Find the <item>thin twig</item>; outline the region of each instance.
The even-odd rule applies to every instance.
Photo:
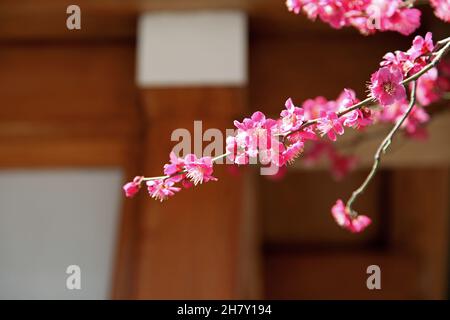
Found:
[[[416,98],[416,91],[417,83],[418,82],[414,81],[412,87],[410,100],[408,108],[402,117],[395,125],[379,146],[375,154],[374,158],[374,162],[372,168],[370,172],[361,186],[352,193],[352,195],[348,201],[346,206],[350,214],[354,219],[358,214],[352,208],[353,203],[365,190],[375,175],[378,169],[380,162],[382,154],[384,154],[390,145],[393,137],[398,130],[407,118],[412,110],[415,104]]]

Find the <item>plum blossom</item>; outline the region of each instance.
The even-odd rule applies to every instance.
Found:
[[[371,110],[367,108],[362,107],[361,109],[357,109],[350,112],[343,116],[344,119],[343,124],[345,126],[354,128],[359,129],[361,129],[373,123],[372,114]]]
[[[180,158],[177,157],[173,151],[172,151],[169,156],[170,158],[170,163],[164,165],[164,174],[168,175],[172,175],[179,172],[183,170],[185,164],[184,159]]]
[[[388,22],[388,26],[384,30],[389,30],[396,31],[406,36],[412,34],[420,25],[421,12],[417,9],[413,8],[403,8],[405,9],[400,9],[395,12],[391,17],[387,18]]]
[[[438,76],[438,72],[437,68],[432,68],[426,73],[418,79],[417,84],[416,97],[418,102],[423,106],[427,106],[434,102],[438,101],[442,96],[444,92],[440,86],[441,82]]]
[[[435,15],[439,18],[446,22],[450,22],[450,0],[430,0],[430,3],[434,10]]]
[[[133,180],[133,181],[126,183],[123,187],[126,197],[133,197],[139,191],[141,182],[143,177],[139,176],[136,176]]]
[[[414,61],[416,59],[421,56],[428,54],[432,52],[434,48],[434,44],[432,38],[432,34],[431,32],[427,32],[424,38],[420,36],[417,36],[414,38],[412,47],[407,51],[407,55],[408,54],[410,59]]]
[[[342,200],[338,199],[336,203],[331,210],[332,215],[338,225],[345,229],[346,229],[353,233],[357,233],[361,232],[371,224],[371,220],[369,217],[362,215],[358,215],[355,217],[352,216],[349,211],[345,206]]]
[[[351,111],[347,113],[342,116],[343,120],[343,125],[349,127],[360,129],[369,125],[372,123],[371,114],[370,109],[366,108],[362,108]],[[336,101],[339,107],[339,111],[342,111],[360,102],[356,97],[356,95],[354,91],[350,89],[344,89]]]
[[[287,147],[282,153],[282,159],[283,157],[282,163],[292,163],[300,154],[303,150],[304,146],[304,143],[300,140],[299,140]]]
[[[211,157],[206,157],[198,158],[193,154],[188,154],[184,160],[185,164],[186,176],[188,178],[196,185],[200,183],[211,181],[217,181],[217,178],[212,176],[213,170],[213,165]]]
[[[336,134],[341,135],[344,133],[344,128],[342,124],[342,119],[339,118],[336,112],[328,112],[322,111],[320,114],[320,118],[318,119],[317,128],[323,135],[326,134],[331,141],[336,141]]]
[[[262,138],[259,142],[258,148],[259,158],[260,162],[265,165],[270,164],[280,167],[284,165],[285,163],[283,156],[282,156],[285,150],[285,147],[283,143],[279,141],[279,139],[273,136],[266,139]]]
[[[411,137],[418,138],[423,138],[426,134],[422,127],[425,123],[429,121],[429,116],[425,109],[416,105],[415,105],[412,110],[408,117],[402,125],[401,128],[405,130],[406,134]],[[398,121],[401,118],[408,108],[409,103],[405,98],[404,100],[396,102],[390,106],[379,111],[377,115],[377,119],[381,122],[394,123]]]
[[[282,111],[280,115],[281,117],[281,123],[280,128],[282,132],[286,132],[298,130],[303,123],[304,119],[304,111],[302,108],[296,107],[293,103],[290,97],[285,104],[286,109]]]
[[[319,96],[313,99],[307,99],[302,105],[303,110],[304,108],[305,119],[308,120],[314,119],[319,117],[321,111],[337,111],[336,108],[336,102],[334,101],[328,101],[325,97],[321,96]]]
[[[383,60],[380,64],[380,66],[384,67],[391,66],[399,69],[402,70],[403,74],[406,75],[415,67],[414,62],[409,55],[405,52],[399,51],[395,51],[395,53],[390,52],[388,53],[383,56]]]
[[[406,92],[405,88],[402,83],[403,79],[403,75],[400,69],[394,68],[383,67],[371,75],[371,83],[369,87],[371,92],[372,96],[378,100],[382,106],[387,106],[392,104],[397,101],[404,99],[406,96]]]
[[[178,187],[174,187],[175,182],[173,180],[169,179],[160,179],[156,180],[151,180],[146,182],[148,191],[150,196],[155,199],[162,201],[167,199],[168,197],[172,196],[177,192],[181,190],[182,189]]]
[[[287,0],[286,4],[289,11],[299,14],[302,10],[310,20],[316,20],[318,16],[323,22],[327,23],[333,28],[338,29],[348,26],[352,26],[359,30],[362,34],[372,34],[378,31],[396,31],[404,35],[408,35],[412,33],[419,27],[421,13],[418,9],[407,7],[402,0],[300,0]]]
[[[184,159],[182,158],[178,158],[173,151],[169,154],[170,159],[170,163],[164,165],[164,174],[170,176],[171,176],[171,178],[174,182],[178,182],[182,181],[185,177],[185,173],[183,173],[185,165]]]
[[[301,5],[300,0],[287,0],[286,3],[286,5],[289,11],[294,12],[296,14],[298,14],[299,13],[301,9]]]
[[[237,130],[236,135],[227,137],[226,142],[226,149],[228,153],[228,158],[236,164],[249,164],[249,159],[259,156],[261,163],[265,164],[272,163],[278,166],[285,165],[281,156],[285,146],[277,138],[276,134],[281,134],[279,126],[280,122],[266,117],[262,112],[256,112],[249,118],[245,118],[242,122],[234,121]],[[287,105],[288,109],[286,112],[289,113],[289,109],[293,112],[294,116],[298,112],[298,108],[290,104],[288,99]]]

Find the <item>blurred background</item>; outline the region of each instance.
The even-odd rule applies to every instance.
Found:
[[[388,32],[365,37],[350,29],[336,30],[288,12],[283,1],[271,0],[129,0],[79,0],[75,3],[63,0],[0,0],[0,298],[5,299],[320,299],[446,299],[448,291],[449,173],[450,153],[448,145],[450,119],[447,102],[435,107],[440,111],[430,123],[427,141],[397,141],[383,162],[383,169],[355,207],[375,221],[364,234],[354,235],[338,228],[329,213],[337,198],[346,198],[364,179],[381,136],[354,144],[349,137],[346,148],[360,157],[358,169],[340,181],[334,180],[325,164],[309,168],[300,163],[291,166],[282,180],[267,179],[255,168],[232,169],[220,164],[215,171],[219,181],[188,190],[161,204],[149,198],[144,189],[135,199],[125,199],[120,187],[136,175],[159,176],[173,146],[171,131],[183,127],[193,132],[195,120],[202,120],[203,130],[232,128],[232,121],[258,110],[276,118],[289,96],[297,103],[321,95],[334,100],[343,88],[353,88],[363,98],[367,81],[386,51],[409,49],[412,38]],[[448,36],[449,29],[424,6],[420,34],[433,30],[435,40]],[[371,265],[381,266],[381,290],[366,289],[367,269]],[[77,264],[81,270],[81,290],[68,290],[66,267]],[[81,29],[69,30],[66,25],[68,5],[77,4],[81,11]]]

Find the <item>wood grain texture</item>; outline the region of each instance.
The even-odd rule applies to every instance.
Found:
[[[137,171],[141,138],[141,122],[138,117],[137,92],[134,86],[134,52],[133,43],[118,43],[88,44],[75,43],[17,44],[2,44],[0,52],[0,94],[0,169],[19,168],[101,168],[110,167],[121,168],[126,177]],[[129,298],[132,293],[135,234],[136,203],[125,202],[117,230],[116,253],[111,298]]]
[[[443,299],[447,296],[448,280],[448,235],[450,206],[449,199],[449,172],[448,168],[403,169],[393,172],[393,188],[392,203],[393,209],[391,242],[393,248],[407,252],[420,261],[419,267],[420,275],[417,280],[426,299]]]
[[[423,297],[417,278],[420,276],[417,261],[406,255],[393,252],[387,253],[366,250],[362,251],[342,251],[326,252],[312,251],[300,253],[290,252],[275,252],[266,254],[265,265],[266,295],[268,299],[397,299],[418,299]],[[366,270],[369,265],[378,265],[381,270],[381,290],[368,290],[366,283],[368,276]]]
[[[120,166],[127,163],[131,145],[135,144],[140,134],[136,91],[133,84],[134,52],[132,45],[124,44],[87,45],[79,44],[43,45],[29,44],[0,46],[0,93],[2,108],[0,108],[0,141],[2,145],[0,149],[0,163],[3,167],[22,166]]]

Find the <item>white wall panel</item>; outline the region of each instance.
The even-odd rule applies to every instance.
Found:
[[[94,170],[24,170],[0,171],[0,299],[105,299],[109,298],[117,225],[122,198],[121,191],[121,183],[122,175],[120,170]],[[81,290],[67,290],[66,285],[66,267],[73,264],[81,266]]]
[[[218,85],[245,85],[247,81],[247,23],[245,13],[237,11],[204,11],[184,12],[151,12],[143,14],[139,17],[137,45],[137,82],[140,87]]]

